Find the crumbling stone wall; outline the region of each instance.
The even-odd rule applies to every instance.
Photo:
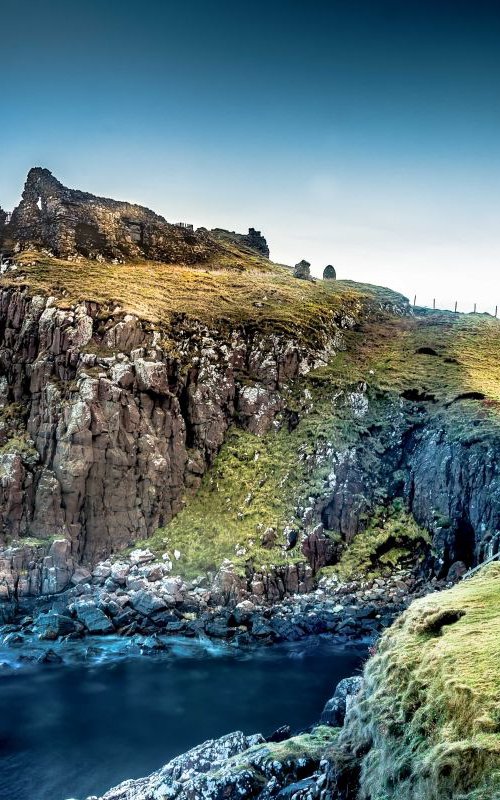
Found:
[[[245,244],[268,258],[270,254],[266,239],[262,236],[261,231],[258,231],[251,227],[247,235],[242,237]]]
[[[229,241],[239,246],[243,246],[251,249],[266,258],[270,258],[270,251],[266,240],[260,231],[253,228],[249,228],[248,234],[243,234],[218,228],[209,231],[213,236],[222,241]]]
[[[310,263],[303,259],[295,265],[293,274],[296,278],[304,280],[311,280]]]
[[[193,231],[188,228],[168,223],[164,218],[141,206],[94,196],[88,193],[66,188],[47,169],[35,168],[29,172],[20,204],[14,211],[9,225],[5,225],[5,217],[0,216],[0,251],[11,253],[30,248],[46,248],[59,257],[70,258],[80,255],[91,258],[112,259],[135,259],[140,258],[188,264],[206,260],[222,250],[221,244],[203,230]]]

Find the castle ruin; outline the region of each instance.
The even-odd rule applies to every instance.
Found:
[[[162,217],[142,206],[100,197],[63,186],[48,169],[34,168],[29,171],[20,203],[10,217],[0,209],[0,253],[7,257],[26,249],[45,249],[61,258],[70,259],[80,256],[105,260],[139,260],[147,259],[165,262],[191,264],[205,261],[225,251],[223,243],[205,229],[194,230],[190,223],[170,224]],[[259,233],[251,229],[253,240],[260,244]]]

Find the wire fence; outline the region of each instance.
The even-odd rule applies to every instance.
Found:
[[[453,311],[455,313],[472,313],[487,314],[496,318],[498,318],[499,312],[499,304],[489,306],[488,308],[484,308],[482,305],[475,302],[466,307],[465,303],[460,303],[456,300],[451,304],[444,304],[446,305],[437,304],[436,298],[433,298],[431,303],[417,302],[418,298],[416,294],[413,299],[413,307],[426,308],[437,310]]]

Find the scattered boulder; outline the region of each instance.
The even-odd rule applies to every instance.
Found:
[[[39,638],[42,640],[57,640],[60,636],[64,636],[76,632],[77,628],[74,620],[70,617],[59,614],[52,610],[47,613],[40,615],[37,620],[37,627],[39,631]]]
[[[79,585],[87,583],[92,579],[92,573],[88,569],[82,566],[78,566],[74,571],[70,581],[74,585]]]
[[[326,704],[323,710],[320,720],[321,724],[326,724],[335,727],[342,727],[346,714],[354,698],[361,689],[362,681],[362,676],[354,676],[342,680],[338,683],[333,696]]]
[[[152,654],[157,653],[166,649],[166,644],[160,639],[156,635],[152,635],[147,637],[141,642],[140,647],[142,653],[147,654]]]
[[[87,629],[89,633],[100,634],[110,633],[114,631],[114,627],[112,623],[102,610],[97,607],[93,601],[84,601],[77,604],[75,608],[77,618]]]
[[[13,646],[21,644],[24,642],[23,636],[17,632],[10,632],[5,636],[3,640],[3,644],[9,646]]]
[[[167,606],[164,600],[151,592],[149,592],[143,589],[131,594],[130,599],[131,606],[140,614],[144,616],[149,616],[155,612],[164,610]]]
[[[59,664],[63,663],[62,657],[53,650],[49,649],[37,659],[37,662],[41,664]]]
[[[456,561],[451,565],[447,574],[447,581],[455,582],[461,578],[467,571],[467,567],[463,561]]]

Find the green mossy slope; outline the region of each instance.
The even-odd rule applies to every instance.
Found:
[[[500,797],[500,565],[493,564],[483,568],[478,575],[457,585],[453,589],[415,601],[382,638],[376,654],[369,662],[365,670],[363,694],[341,735],[340,745],[349,759],[353,752],[361,757],[360,798],[375,800],[491,800]]]

